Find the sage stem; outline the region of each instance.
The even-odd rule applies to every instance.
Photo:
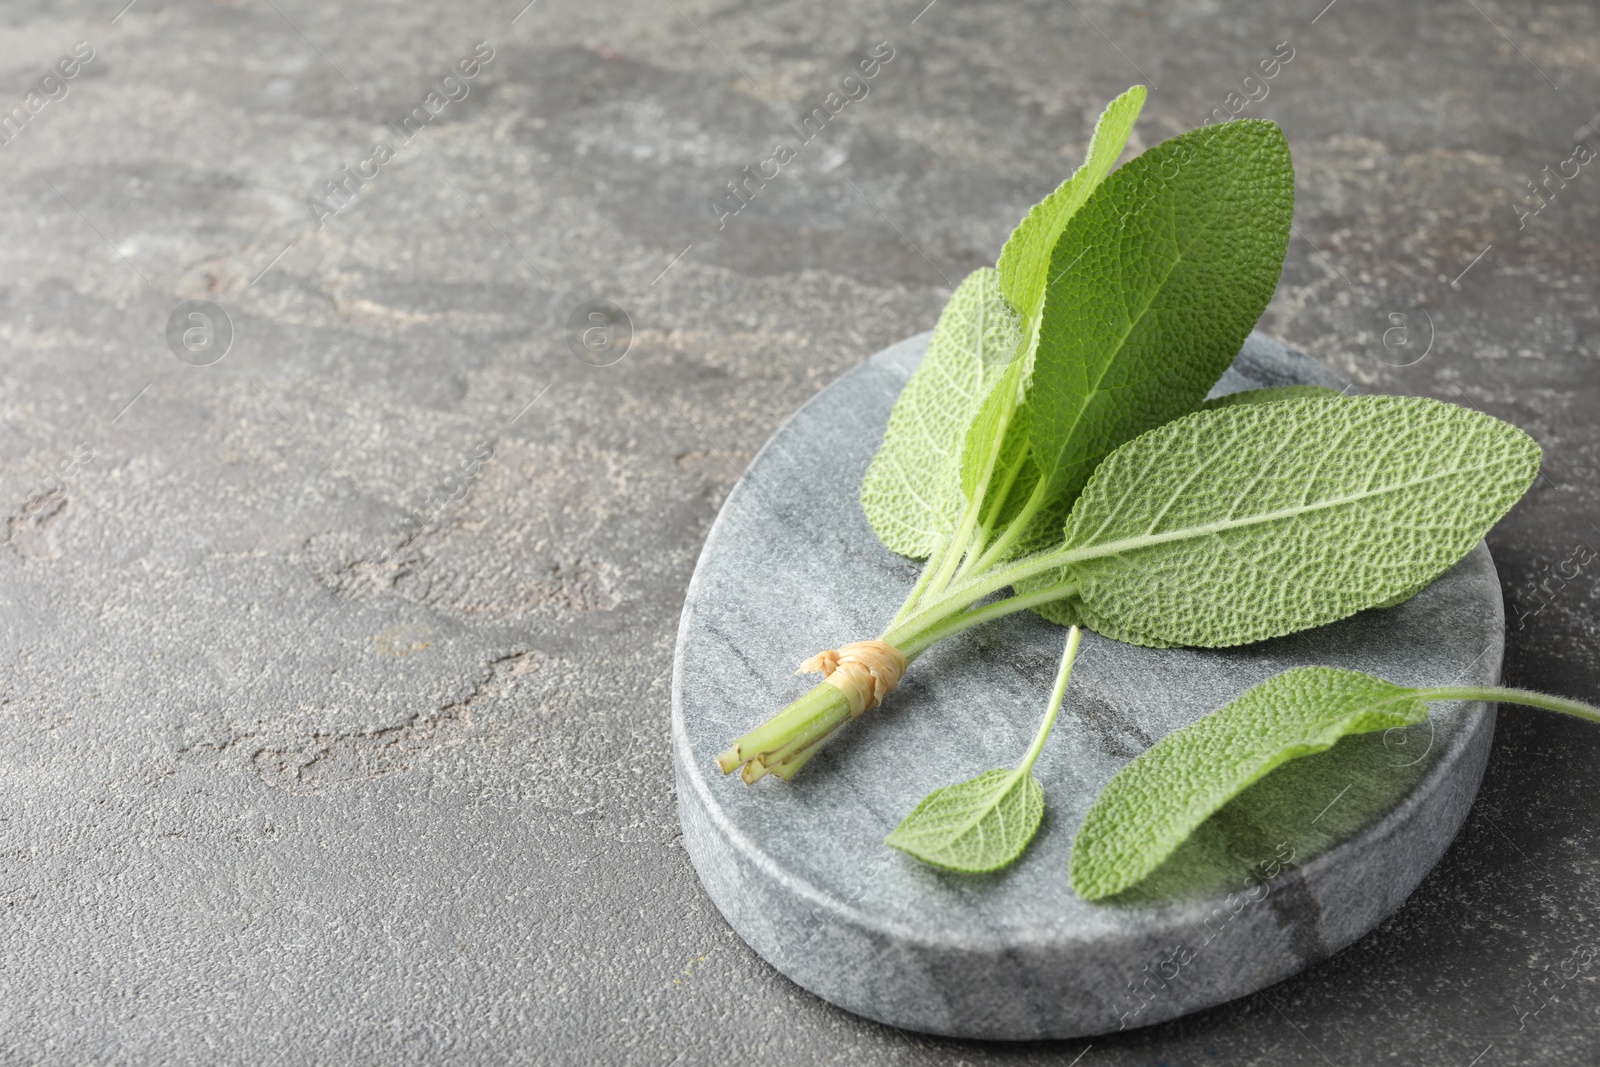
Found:
[[[1450,700],[1478,701],[1517,704],[1558,712],[1600,723],[1600,709],[1578,701],[1523,689],[1503,687],[1442,687],[1413,690],[1410,695],[1426,702]]]
[[[1018,768],[1018,774],[1028,774],[1043,748],[1063,701],[1069,682],[1074,661],[1078,651],[1081,635],[1080,627],[1073,625],[1069,632],[1060,666],[1045,717],[1029,749]]]

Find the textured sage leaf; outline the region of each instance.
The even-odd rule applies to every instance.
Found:
[[[1342,393],[1326,387],[1311,385],[1292,385],[1246,390],[1207,400],[1201,406],[1202,411],[1248,404],[1255,404],[1313,397],[1340,397]],[[1063,626],[1083,623],[1076,599],[1064,599],[1037,606],[1031,610],[1049,620]],[[1041,529],[1019,543],[1019,547],[1027,551],[1036,551],[1050,546]],[[1415,588],[1396,596],[1389,601],[1375,606],[1391,606],[1403,601],[1427,585],[1431,578]],[[1059,508],[1042,513],[1040,527],[1054,519],[1058,524],[1064,516],[1058,517]],[[1039,582],[1027,583],[1027,588],[1038,588]],[[1158,642],[1144,641],[1148,644]]]
[[[1032,454],[1053,498],[1074,499],[1102,458],[1131,438],[1199,407],[1208,391],[1231,363],[1274,292],[1286,250],[1293,205],[1293,169],[1281,130],[1269,121],[1239,120],[1201,128],[1153,147],[1110,175],[1067,223],[1053,251],[1033,373]]]
[[[1293,399],[1338,397],[1342,395],[1338,390],[1316,385],[1290,385],[1246,390],[1207,400],[1201,405],[1201,410],[1212,410],[1244,404],[1265,403]]]
[[[1038,480],[1038,471],[1026,450],[1031,420],[1031,407],[1025,403],[1017,411],[1002,447],[997,473],[990,481],[997,487],[986,503],[984,519],[992,529],[1004,529],[1013,523],[1028,500]],[[1063,516],[1054,523],[1056,530],[1060,529]],[[1009,487],[1001,491],[1005,481],[1009,481]]]
[[[1030,435],[1026,390],[1048,281],[1051,252],[1066,224],[1110,172],[1124,148],[1146,97],[1145,87],[1136,85],[1111,102],[1097,121],[1084,164],[1040,203],[1034,206],[1008,239],[997,264],[999,290],[1018,315],[1022,335],[1015,363],[1001,380],[993,383],[966,435],[963,451],[962,485],[968,500],[984,494],[992,522],[999,526],[1020,510],[1037,480],[1037,469],[1027,457]],[[1048,524],[1052,530],[1059,528],[1064,511]],[[989,493],[990,484],[1001,490]]]
[[[1074,615],[1103,635],[1145,646],[1224,646],[1256,641],[1321,625],[1415,592],[1461,559],[1521,496],[1537,474],[1541,450],[1524,432],[1491,416],[1422,397],[1366,396],[1238,405],[1186,415],[1123,446],[1101,464],[1065,526],[1064,570],[1037,582],[1018,584],[1021,592],[1063,580],[1076,586]]]
[[[1154,871],[1200,824],[1243,790],[1286,761],[1328,749],[1343,736],[1420,723],[1427,715],[1427,704],[1416,692],[1359,672],[1307,666],[1284,672],[1250,689],[1229,704],[1161,740],[1120,770],[1096,799],[1074,841],[1070,865],[1071,888],[1087,900],[1103,899],[1133,886]]]
[[[1013,496],[1017,494],[986,494],[988,485],[999,486],[1008,480],[1014,487],[1016,479],[1010,475],[1033,470],[1026,457],[1031,426],[1031,408],[1022,392],[1021,384],[1025,376],[1022,364],[1019,360],[993,385],[978,409],[968,431],[962,455],[961,481],[963,493],[970,501],[978,492],[985,492],[987,501],[995,502],[1003,495]]]
[[[1047,708],[1029,749],[1016,768],[989,771],[969,781],[934,790],[885,838],[887,844],[931,865],[967,874],[994,871],[1015,861],[1038,830],[1044,811],[1043,791],[1030,774],[1062,706],[1081,639],[1081,629],[1070,629]]]
[[[968,781],[934,790],[886,837],[885,843],[935,867],[967,873],[981,873],[1002,868],[1017,858],[1038,829],[1044,812],[1043,790],[1025,768],[992,770]]]
[[[961,452],[967,430],[990,388],[1005,372],[1014,355],[1019,336],[1015,318],[998,289],[996,271],[981,267],[962,282],[941,314],[925,357],[902,391],[892,411],[882,445],[869,466],[860,491],[860,502],[875,533],[890,550],[916,558],[925,558],[958,523],[965,503],[960,476]]]
[[[1268,403],[1283,400],[1323,397],[1331,398],[1343,396],[1340,392],[1326,387],[1311,385],[1292,385],[1246,390],[1207,400],[1201,406],[1202,411],[1248,404]],[[1031,610],[1049,620],[1063,626],[1079,624],[1083,622],[1075,599],[1064,599],[1037,606]],[[1018,543],[1020,548],[1027,551],[1036,551],[1049,546],[1049,538],[1045,537],[1042,529]],[[1392,606],[1407,599],[1431,582],[1431,578],[1415,587],[1375,607]],[[1042,527],[1053,519],[1058,525],[1065,516],[1056,514],[1062,509],[1042,513],[1041,520],[1037,525]],[[1028,583],[1027,588],[1038,588],[1039,582]],[[1144,641],[1148,644],[1158,642]]]
[[[1076,597],[1068,597],[1032,607],[1030,610],[1051,622],[1062,626],[1087,625],[1081,613]],[[1040,587],[1043,583],[1035,581],[1019,585],[1019,591],[1029,591]],[[1147,645],[1151,642],[1129,642]]]
[[[1000,290],[1020,316],[1024,331],[1033,334],[1043,305],[1051,255],[1064,227],[1111,170],[1125,146],[1147,95],[1144,86],[1133,86],[1110,103],[1097,121],[1084,164],[1031,210],[1008,239],[997,262]]]

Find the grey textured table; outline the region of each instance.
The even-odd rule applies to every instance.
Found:
[[[870,352],[929,327],[954,280],[992,257],[1022,211],[1075,165],[1100,104],[1135,80],[1154,86],[1137,138],[1146,145],[1233,106],[1285,125],[1300,175],[1296,228],[1282,285],[1262,324],[1373,390],[1434,395],[1513,419],[1546,447],[1545,478],[1490,538],[1508,597],[1507,680],[1593,700],[1600,692],[1595,613],[1599,176],[1569,162],[1600,102],[1600,14],[1592,7],[1512,2],[1220,4],[634,4],[553,0],[418,5],[114,1],[0,7],[2,337],[0,471],[8,528],[0,563],[0,1063],[728,1063],[745,1061],[918,1063],[1533,1064],[1582,1060],[1600,1015],[1600,846],[1594,800],[1600,733],[1537,711],[1503,710],[1483,792],[1458,842],[1404,908],[1369,937],[1299,977],[1208,1013],[1094,1042],[1006,1047],[909,1036],[836,1011],[778,977],[731,934],[702,892],[677,841],[668,728],[668,670],[683,590],[712,515],[745,463],[787,413]],[[781,141],[795,153],[764,185],[756,175]],[[1284,41],[1275,78],[1242,83]],[[873,79],[842,82],[883,41]]]

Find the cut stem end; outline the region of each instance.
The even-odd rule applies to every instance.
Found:
[[[739,740],[715,759],[719,770],[725,775],[741,767],[741,780],[750,785],[770,773],[788,781],[814,754],[818,746],[843,724],[877,706],[899,681],[909,663],[906,656],[882,639],[848,644],[837,650],[828,650],[804,662],[799,673],[819,671],[827,673],[825,681]]]

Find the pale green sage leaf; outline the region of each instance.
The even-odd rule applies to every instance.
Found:
[[[1071,888],[1084,899],[1098,900],[1128,889],[1153,872],[1201,823],[1254,782],[1287,761],[1326,750],[1344,736],[1410,725],[1426,719],[1428,706],[1415,692],[1359,672],[1324,667],[1305,667],[1286,671],[1246,691],[1232,703],[1169,735],[1118,771],[1095,801],[1074,841],[1070,865]]]
[[[999,869],[1016,860],[1038,829],[1044,812],[1043,791],[1027,769],[994,769],[966,782],[933,790],[885,839],[885,843],[929,865],[965,873],[981,873]]]
[[[1316,385],[1288,385],[1240,391],[1204,401],[1201,410],[1211,410],[1245,404],[1265,403],[1286,400],[1321,397],[1325,398],[1338,397],[1342,395],[1338,390]]]
[[[995,270],[983,267],[969,275],[953,294],[937,324],[926,355],[904,387],[892,411],[883,442],[864,476],[859,498],[874,532],[890,550],[915,558],[927,557],[958,524],[964,505],[960,471],[962,447],[969,424],[992,386],[1011,363],[1019,337],[1015,318],[998,289]]]
[[[1047,709],[1027,753],[1016,768],[990,771],[966,782],[934,790],[886,837],[886,843],[930,865],[966,873],[984,873],[1009,865],[1021,854],[1040,826],[1044,809],[1043,792],[1030,774],[1063,703],[1081,640],[1081,630],[1075,627],[1069,631]]]
[[[1019,315],[1025,334],[1034,335],[1044,302],[1052,251],[1067,223],[1112,169],[1124,148],[1146,98],[1146,87],[1135,85],[1111,102],[1097,121],[1084,164],[1042,201],[1035,205],[1006,241],[997,264],[1000,289]]]
[[[1089,628],[1116,639],[1149,646],[1229,646],[1287,634],[1336,620],[1415,592],[1460,560],[1523,494],[1538,472],[1540,448],[1525,432],[1488,415],[1424,397],[1366,396],[1244,404],[1191,414],[1141,436],[1102,462],[1066,524],[1062,573],[1018,587],[1025,592],[1053,582],[1076,586],[1075,611]]]

